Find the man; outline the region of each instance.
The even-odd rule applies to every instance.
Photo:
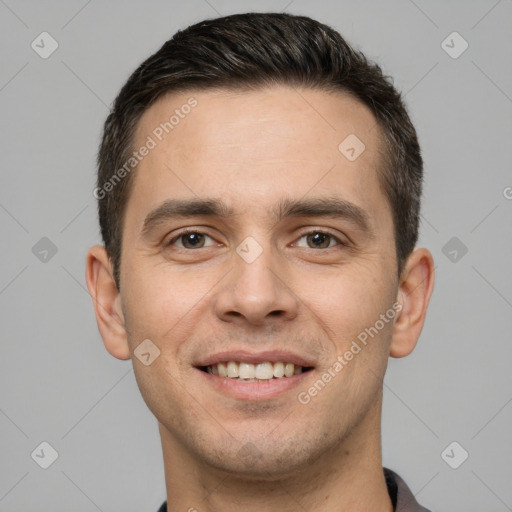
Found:
[[[178,511],[424,511],[398,474],[382,467],[380,430],[383,380],[389,357],[406,357],[414,348],[424,323],[434,281],[432,255],[416,245],[422,181],[422,160],[416,135],[400,96],[375,65],[353,50],[336,31],[305,16],[249,13],[204,21],[179,32],[134,72],[120,92],[107,119],[98,158],[99,219],[105,245],[91,248],[87,257],[87,280],[101,334],[108,352],[118,359],[131,359],[142,396],[159,423],[164,458],[167,500],[159,510]]]

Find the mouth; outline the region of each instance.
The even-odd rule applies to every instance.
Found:
[[[304,384],[315,368],[312,361],[286,351],[271,351],[255,353],[244,351],[231,351],[216,354],[206,358],[194,365],[203,382],[208,388],[237,400],[247,401],[270,400],[286,394],[298,386]]]
[[[278,361],[274,363],[267,361],[254,364],[249,362],[239,361],[224,361],[218,363],[197,367],[202,371],[223,378],[228,378],[235,381],[252,382],[269,382],[274,380],[292,377],[312,370],[313,367],[297,365],[293,363],[284,361]]]

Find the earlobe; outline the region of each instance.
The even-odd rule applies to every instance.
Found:
[[[397,358],[409,355],[415,347],[423,327],[427,310],[434,284],[434,265],[431,253],[425,247],[413,251],[407,260],[401,277],[397,300],[401,305],[401,310],[397,316],[393,330],[392,341],[390,348],[390,356]]]
[[[108,353],[119,359],[125,360],[131,357],[121,305],[121,298],[113,277],[111,262],[104,247],[100,246],[94,246],[88,252],[86,262],[86,280],[88,289],[92,298],[98,327]]]

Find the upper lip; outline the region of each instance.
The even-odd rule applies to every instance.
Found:
[[[311,360],[291,352],[283,350],[276,350],[255,352],[251,352],[244,350],[233,350],[215,353],[200,360],[195,366],[200,367],[204,367],[231,361],[251,363],[254,364],[266,362],[275,363],[277,362],[292,363],[297,366],[308,367],[315,366]]]

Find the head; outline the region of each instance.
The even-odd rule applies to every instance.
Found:
[[[99,327],[109,353],[121,359],[131,358],[144,339],[155,359],[148,366],[133,356],[134,370],[143,396],[167,436],[168,447],[208,464],[230,470],[282,471],[312,460],[356,434],[377,435],[382,383],[389,355],[399,358],[411,352],[421,331],[433,285],[431,253],[416,248],[422,185],[422,160],[416,133],[399,93],[376,65],[352,48],[334,29],[303,16],[249,13],[204,21],[178,32],[132,74],[120,92],[105,123],[98,159],[97,199],[104,246],[92,248],[88,255],[87,280],[95,305]],[[253,363],[288,359],[309,369],[290,379],[290,389],[276,395],[263,387],[259,396],[224,390],[204,368],[224,357]],[[241,448],[256,447],[247,456]]]

